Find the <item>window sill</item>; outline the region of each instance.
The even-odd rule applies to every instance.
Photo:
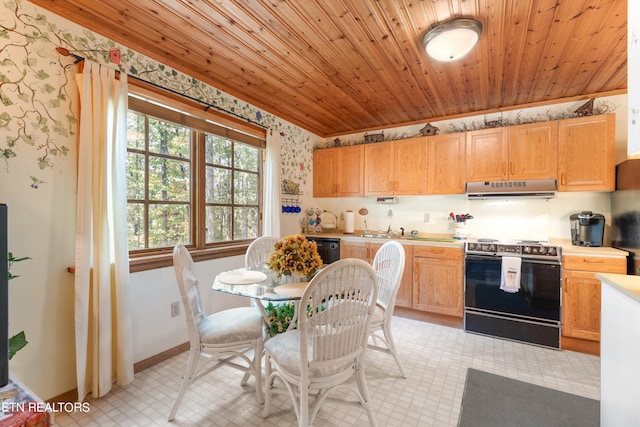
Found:
[[[223,246],[224,247],[209,248],[201,250],[191,250],[190,253],[195,262],[231,257],[231,256],[244,255],[250,243],[242,243],[242,244]],[[173,266],[173,257],[171,252],[161,254],[157,255],[141,256],[130,258],[129,263],[129,269],[130,273],[145,271],[160,268],[170,267]],[[68,270],[71,273],[75,273],[75,267],[69,267]]]

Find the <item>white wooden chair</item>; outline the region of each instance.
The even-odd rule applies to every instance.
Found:
[[[299,425],[305,427],[313,423],[320,407],[326,401],[354,405],[361,405],[365,408],[371,425],[377,426],[367,388],[363,363],[366,346],[369,317],[374,309],[378,288],[376,275],[371,265],[360,259],[342,259],[331,264],[318,273],[305,289],[300,302],[301,312],[298,318],[298,328],[275,336],[265,343],[265,403],[263,416],[268,417],[271,410],[272,393],[279,392],[290,395]],[[352,391],[358,399],[338,399],[330,396],[338,389]],[[355,384],[348,381],[355,374]],[[310,395],[314,397],[310,411]],[[276,381],[285,384],[282,389]]]
[[[260,263],[265,263],[270,255],[274,250],[274,246],[281,238],[270,236],[262,236],[254,240],[249,246],[245,255],[245,267],[249,268],[255,266]]]
[[[389,241],[384,244],[375,255],[373,262],[373,267],[377,274],[379,289],[376,307],[369,324],[369,333],[372,339],[368,348],[389,353],[393,356],[403,379],[407,377],[398,356],[391,330],[391,323],[397,294],[400,286],[405,264],[405,253],[401,244],[396,241]]]
[[[264,402],[261,377],[261,364],[263,349],[263,320],[258,310],[252,307],[234,308],[206,315],[203,309],[197,279],[193,270],[193,261],[187,249],[181,245],[176,245],[173,251],[174,267],[186,318],[190,345],[189,356],[182,383],[168,420],[173,420],[189,385],[198,378],[222,366],[229,366],[246,372],[240,384],[245,385],[250,375],[255,377],[256,396],[259,403]],[[253,355],[244,354],[253,349]],[[243,359],[244,363],[238,363],[237,358]]]
[[[273,236],[262,236],[255,239],[249,246],[245,254],[245,267],[248,268],[254,267],[261,263],[264,264],[268,260],[269,256],[274,250],[274,245],[281,239]],[[257,305],[263,303],[252,298],[250,301],[252,306],[262,308]]]

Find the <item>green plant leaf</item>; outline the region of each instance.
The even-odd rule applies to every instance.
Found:
[[[9,351],[8,357],[10,361],[14,355],[20,350],[28,344],[24,331],[22,331],[9,338]]]

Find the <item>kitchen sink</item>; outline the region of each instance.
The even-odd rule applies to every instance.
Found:
[[[390,239],[395,237],[397,237],[389,234],[379,233],[364,233],[356,235],[357,237],[374,238],[383,238]]]
[[[456,241],[451,237],[429,237],[407,236],[400,236],[391,234],[379,233],[362,233],[354,235],[357,237],[371,238],[386,239],[407,240],[420,241],[443,242],[450,243]]]

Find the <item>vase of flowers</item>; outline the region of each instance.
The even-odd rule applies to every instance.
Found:
[[[289,276],[306,277],[309,281],[323,265],[322,260],[318,254],[316,242],[310,242],[301,234],[287,236],[275,244],[274,250],[270,255],[267,261],[267,266],[276,273],[279,279],[283,276]]]

